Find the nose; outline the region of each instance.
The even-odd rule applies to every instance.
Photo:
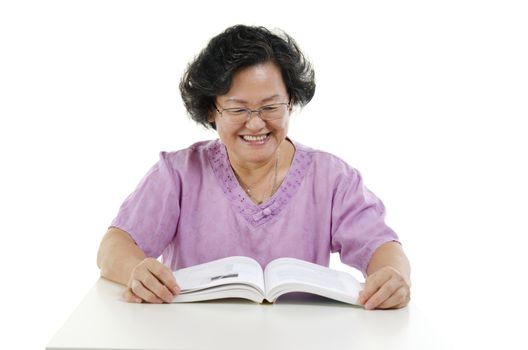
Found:
[[[246,127],[249,129],[255,130],[259,130],[265,127],[266,123],[260,118],[259,114],[255,111],[253,112],[252,112],[249,118],[246,123]]]

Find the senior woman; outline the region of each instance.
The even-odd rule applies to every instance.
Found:
[[[292,38],[283,32],[273,33],[266,28],[238,25],[229,28],[215,37],[188,67],[181,81],[180,89],[187,111],[195,121],[218,131],[219,140],[198,142],[188,148],[174,152],[161,152],[159,160],[149,171],[132,194],[125,200],[100,245],[97,262],[103,277],[128,286],[124,296],[128,302],[169,303],[179,292],[179,287],[171,271],[229,256],[240,255],[252,257],[264,267],[275,258],[292,257],[327,266],[332,252],[339,252],[342,262],[360,270],[366,277],[366,283],[358,301],[368,309],[400,308],[408,303],[410,296],[410,266],[396,235],[384,222],[385,209],[381,201],[364,186],[360,173],[340,159],[328,153],[312,149],[287,137],[291,110],[309,103],[315,92],[314,71]]]

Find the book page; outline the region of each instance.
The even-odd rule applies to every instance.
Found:
[[[250,300],[257,303],[261,303],[264,299],[263,293],[258,291],[257,289],[246,284],[229,284],[218,286],[205,289],[195,290],[191,292],[180,294],[173,300],[173,303],[189,302],[210,300],[228,298],[241,298]]]
[[[173,272],[177,282],[181,289],[181,294],[191,293],[195,291],[222,285],[235,284],[247,284],[257,289],[263,294],[264,290],[263,272],[258,262],[248,257],[234,256],[178,270]]]
[[[356,299],[359,292],[362,288],[361,284],[351,275],[345,272],[335,270],[319,265],[293,258],[280,258],[269,263],[265,270],[265,280],[267,296],[273,299],[284,292],[295,291],[304,291],[321,295],[334,298],[338,295],[348,297],[352,300]]]

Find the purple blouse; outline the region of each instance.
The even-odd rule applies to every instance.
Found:
[[[234,255],[248,256],[254,258],[264,267],[276,257],[294,257],[328,267],[331,252],[339,252],[341,261],[360,270],[364,275],[373,252],[382,244],[389,241],[398,241],[397,234],[384,223],[385,208],[381,201],[364,186],[360,173],[342,160],[328,153],[311,149],[295,142],[295,153],[290,169],[280,187],[269,200],[259,205],[253,203],[239,184],[229,163],[225,147],[220,140],[198,142],[189,148],[174,152],[160,152],[160,159],[149,171],[132,194],[125,200],[111,226],[127,231],[147,256],[158,258],[161,254],[163,263],[174,270]]]

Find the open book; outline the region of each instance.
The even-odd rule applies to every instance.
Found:
[[[240,256],[234,256],[178,270],[174,272],[176,280],[181,289],[181,293],[173,299],[173,303],[200,301],[225,298],[242,298],[261,303],[265,300],[273,302],[281,295],[292,292],[301,292],[314,294],[351,304],[357,304],[358,295],[362,288],[361,284],[350,274],[294,258],[282,258],[276,259],[269,263],[263,271],[259,263],[252,258]]]

